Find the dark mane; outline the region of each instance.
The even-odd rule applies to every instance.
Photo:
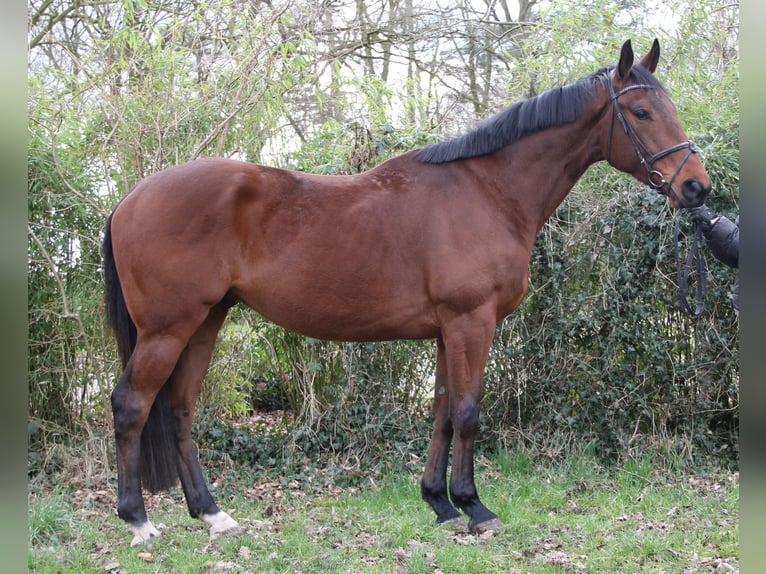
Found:
[[[509,145],[527,135],[544,129],[574,121],[587,105],[595,94],[593,86],[596,81],[602,81],[611,68],[604,68],[570,85],[551,89],[537,96],[515,103],[489,118],[470,131],[454,139],[426,146],[415,153],[415,157],[418,161],[426,163],[442,163],[487,155]],[[631,69],[631,75],[637,83],[647,84],[661,88],[660,82],[645,68],[637,64]]]

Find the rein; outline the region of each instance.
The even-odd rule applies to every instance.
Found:
[[[665,187],[667,195],[672,195],[679,204],[683,204],[673,188],[673,183],[680,171],[693,153],[698,153],[698,149],[692,141],[688,140],[664,149],[656,153],[652,154],[626,119],[618,102],[619,97],[628,92],[637,89],[656,89],[656,87],[648,84],[636,84],[628,86],[615,93],[610,74],[606,72],[605,76],[612,106],[612,117],[608,139],[607,152],[607,161],[610,160],[615,115],[629,139],[640,162],[644,167],[647,173],[647,179],[649,186],[661,193]],[[671,154],[686,149],[688,151],[668,182],[663,173],[653,168],[654,164],[659,160]],[[649,155],[648,160],[644,154]]]
[[[706,293],[706,279],[704,251],[699,248],[702,232],[701,226],[697,223],[693,224],[694,230],[689,251],[684,266],[680,255],[679,240],[681,215],[680,210],[675,220],[673,241],[677,268],[677,277],[679,292],[679,301],[681,309],[690,317],[695,320],[701,316],[704,310],[704,300]],[[696,305],[693,311],[686,296],[687,285],[693,262],[696,267]]]

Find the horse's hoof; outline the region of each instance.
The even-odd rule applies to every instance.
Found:
[[[160,537],[160,532],[154,527],[150,521],[148,521],[138,526],[131,526],[134,536],[131,542],[131,547],[135,547],[152,541]]]
[[[203,521],[207,523],[210,527],[209,531],[211,539],[215,539],[224,534],[238,534],[243,530],[236,521],[231,518],[228,514],[222,511],[220,511],[213,515],[202,515],[201,517]]]
[[[468,524],[463,516],[457,516],[457,517],[438,523],[440,527],[444,527],[451,530],[458,531],[467,529]]]
[[[478,524],[469,526],[471,532],[475,533],[480,534],[487,531],[496,531],[502,528],[502,522],[496,517],[485,521]]]

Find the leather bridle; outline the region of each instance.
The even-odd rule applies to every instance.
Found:
[[[615,93],[610,73],[606,71],[604,75],[612,106],[612,116],[610,127],[607,150],[607,161],[610,161],[611,147],[615,115],[619,121],[632,144],[639,160],[646,170],[648,185],[659,192],[673,197],[682,206],[685,202],[680,199],[673,188],[673,183],[680,171],[693,153],[698,153],[698,149],[693,142],[689,140],[666,148],[656,153],[652,154],[626,119],[618,102],[618,98],[627,92],[637,89],[658,89],[650,84],[636,84],[628,86]],[[686,149],[688,151],[668,182],[664,174],[654,168],[654,164],[659,160],[671,154]]]

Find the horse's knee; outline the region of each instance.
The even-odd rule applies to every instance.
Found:
[[[474,399],[464,399],[460,401],[456,401],[451,411],[450,416],[455,433],[460,437],[470,436],[474,434],[478,426],[480,407],[479,401]]]

